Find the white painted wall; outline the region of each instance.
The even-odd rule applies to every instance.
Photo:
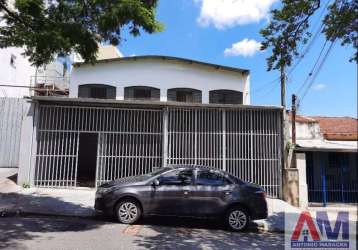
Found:
[[[70,93],[70,97],[78,97],[78,87],[82,84],[106,84],[117,87],[116,99],[124,100],[124,87],[133,86],[147,86],[159,88],[161,93],[161,101],[167,101],[167,90],[171,88],[194,88],[202,91],[202,103],[209,103],[209,91],[217,89],[229,89],[243,92],[243,104],[250,104],[249,85],[249,79],[248,75],[223,69],[217,69],[213,67],[204,66],[193,63],[184,62],[180,62],[172,60],[164,60],[160,58],[147,58],[142,59],[123,61],[101,62],[94,65],[84,64],[74,67],[71,74]]]
[[[31,76],[35,75],[35,67],[31,66],[27,58],[20,54],[24,51],[20,48],[16,48],[12,47],[10,48],[0,49],[0,85],[30,86],[30,82]],[[0,87],[0,97],[18,97],[29,96],[30,92],[28,88],[10,87]],[[16,57],[14,67],[10,63],[11,57],[12,55]]]
[[[26,57],[22,56],[23,49],[21,48],[9,47],[11,48],[0,49],[0,85],[14,85],[16,86],[23,85],[30,86],[30,77],[34,74],[35,70],[28,61]],[[0,97],[18,97],[29,96],[30,93],[28,88],[8,87],[0,87]],[[11,66],[10,61],[12,55],[16,57],[15,62],[15,66]],[[13,0],[8,0],[7,2],[10,9],[12,8],[15,1]],[[4,26],[6,25],[5,21],[1,21],[0,26]]]
[[[323,141],[323,136],[321,135],[320,130],[319,123],[315,122],[310,123],[306,122],[297,122],[296,120],[296,139],[300,140],[309,139],[322,139]],[[288,128],[290,138],[292,138],[292,124],[290,120]]]

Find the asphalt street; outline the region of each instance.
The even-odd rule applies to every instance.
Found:
[[[284,241],[284,236],[280,234],[253,232],[238,233],[226,231],[217,221],[170,218],[154,218],[143,220],[141,224],[129,226],[117,223],[108,219],[103,218],[95,219],[85,219],[65,217],[44,217],[34,216],[18,217],[4,217],[0,218],[0,249],[54,249],[52,250],[61,249],[123,249],[127,250],[138,249],[266,249],[283,249]]]

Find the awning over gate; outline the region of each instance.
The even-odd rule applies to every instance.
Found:
[[[358,141],[330,141],[322,139],[309,139],[305,140],[297,140],[297,145],[296,150],[299,151],[315,151],[334,152],[357,152],[358,145]]]

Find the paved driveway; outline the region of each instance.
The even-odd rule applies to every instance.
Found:
[[[283,235],[278,234],[251,232],[243,233],[238,233],[225,231],[218,222],[214,221],[186,219],[162,218],[154,218],[144,221],[143,225],[128,226],[104,220],[93,220],[76,218],[42,217],[9,217],[0,219],[0,248],[7,249],[127,249],[228,249],[283,249]]]

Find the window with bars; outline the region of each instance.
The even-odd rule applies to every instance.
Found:
[[[79,86],[78,97],[89,98],[108,99],[116,99],[116,88],[112,86],[101,84],[84,84],[86,85],[81,85]]]
[[[124,99],[131,100],[160,100],[160,90],[156,88],[147,86],[132,86],[130,87],[125,87],[124,90]]]
[[[242,92],[238,91],[230,90],[213,90],[209,92],[209,101],[210,103],[221,104],[243,104],[243,96]]]
[[[184,102],[197,103],[201,103],[202,101],[202,93],[200,90],[187,88],[171,88],[173,89],[169,89],[167,93],[167,97],[168,101]]]

